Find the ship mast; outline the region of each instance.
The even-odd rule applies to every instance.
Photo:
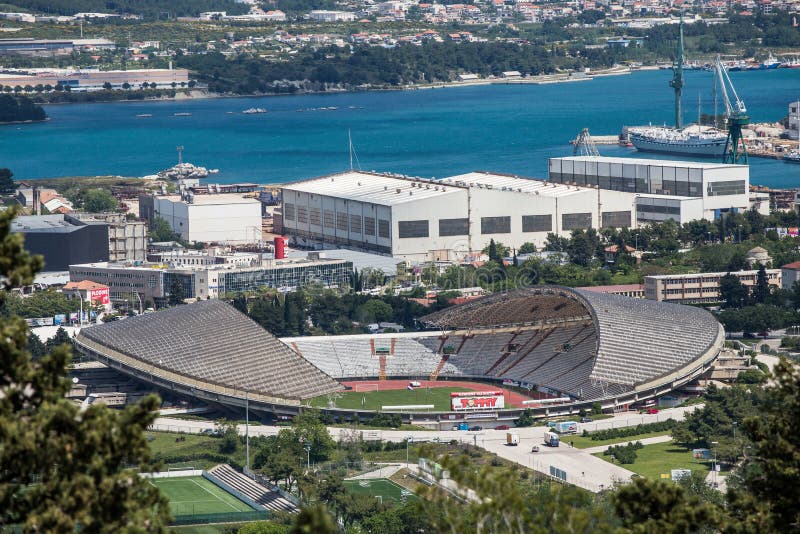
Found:
[[[684,84],[683,71],[683,23],[683,13],[681,13],[679,27],[679,34],[677,46],[677,56],[673,66],[674,78],[668,83],[675,90],[675,124],[677,129],[682,128],[681,105],[681,95]]]

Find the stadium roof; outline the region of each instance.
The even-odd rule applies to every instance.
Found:
[[[425,179],[357,171],[350,171],[312,179],[284,184],[283,189],[335,197],[388,206],[423,199],[438,197],[444,197],[457,193],[459,189],[450,185],[446,187],[437,181]]]
[[[714,316],[702,309],[674,304],[557,286],[537,286],[482,297],[465,304],[445,309],[421,318],[421,322],[440,329],[482,328],[536,325],[548,325],[591,317],[595,322],[597,335],[596,357],[590,378],[600,381],[632,386],[670,373],[701,357],[724,340],[724,332]]]
[[[518,193],[524,193],[548,197],[562,197],[592,190],[592,188],[569,185],[546,181],[539,179],[528,178],[512,175],[495,173],[483,171],[477,171],[442,179],[441,182],[460,186],[481,187],[491,186],[492,190],[508,191]]]
[[[162,370],[203,382],[285,399],[304,399],[343,389],[340,384],[295,353],[253,321],[230,305],[215,299],[195,303],[83,329],[77,341],[83,338],[139,361],[147,373]],[[104,354],[114,360],[113,352]]]

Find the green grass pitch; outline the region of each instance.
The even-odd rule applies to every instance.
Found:
[[[413,390],[404,389],[377,391],[348,391],[341,393],[341,397],[336,400],[336,407],[346,409],[380,410],[382,406],[415,405],[423,405],[434,404],[434,411],[450,411],[450,393],[457,392],[472,391],[462,387],[447,387],[433,388],[428,391],[424,386]],[[328,407],[328,396],[322,396],[312,399],[312,405],[319,407]]]
[[[396,503],[401,503],[405,495],[405,500],[418,499],[418,497],[408,490],[388,479],[369,479],[367,480],[350,480],[344,481],[345,488],[350,492],[354,494],[360,494],[380,497],[383,502],[392,501]]]
[[[184,516],[202,514],[245,512],[253,511],[252,507],[220,488],[203,477],[191,477],[161,478],[150,479],[150,483],[158,487],[169,501],[170,512],[174,516]]]

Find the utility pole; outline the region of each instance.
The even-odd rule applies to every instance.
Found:
[[[246,469],[247,473],[250,473],[250,455],[249,432],[249,388],[246,388],[245,392],[246,412]]]

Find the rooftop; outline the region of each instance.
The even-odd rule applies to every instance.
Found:
[[[39,215],[19,216],[12,221],[11,232],[36,233],[69,233],[77,230],[85,225],[98,224],[105,225],[105,222],[92,220],[84,221],[80,221],[67,217],[62,214],[51,214],[47,215]]]
[[[684,168],[700,168],[704,169],[723,168],[741,168],[741,165],[736,165],[706,162],[683,161],[639,158],[617,157],[595,156],[566,156],[568,157],[550,158],[556,160],[589,161],[594,161],[606,163],[627,164],[634,164],[654,166],[660,166]]]
[[[699,273],[678,274],[660,275],[653,275],[645,276],[645,279],[671,279],[692,278],[710,276],[723,276],[727,274],[740,275],[754,275],[758,273],[758,270],[741,270],[739,271],[707,272]],[[766,269],[766,273],[780,273],[780,269]]]
[[[441,182],[455,185],[473,187],[484,187],[488,186],[493,190],[508,191],[550,197],[561,197],[591,190],[593,188],[560,184],[539,179],[527,178],[514,175],[495,173],[483,171],[477,171],[451,177],[441,180]]]
[[[104,289],[108,289],[108,286],[95,282],[88,280],[84,280],[79,282],[70,282],[66,283],[63,289],[66,290],[89,290]]]
[[[191,204],[196,205],[218,205],[241,204],[258,204],[260,207],[260,201],[254,198],[244,198],[241,194],[229,193],[224,194],[202,194],[194,195]],[[189,203],[182,199],[180,195],[168,195],[166,196],[159,196],[155,198],[168,200],[172,202],[178,202]]]
[[[398,175],[371,173],[355,171],[346,172],[285,184],[283,189],[321,195],[334,196],[340,198],[389,206],[421,199],[447,196],[458,192],[458,188],[451,185],[444,187],[440,181],[418,178],[405,177]]]

